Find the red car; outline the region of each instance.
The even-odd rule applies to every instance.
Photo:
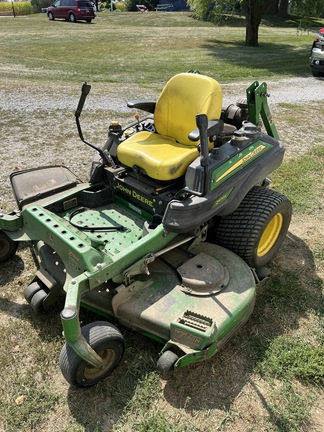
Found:
[[[47,15],[50,20],[55,20],[56,18],[60,18],[74,22],[78,20],[84,20],[89,23],[96,17],[92,3],[88,0],[57,0],[54,4],[47,9]]]

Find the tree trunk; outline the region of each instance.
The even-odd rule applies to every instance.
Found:
[[[279,8],[279,15],[282,17],[287,17],[288,15],[288,6],[289,0],[281,0]]]
[[[263,0],[244,0],[243,6],[245,13],[246,27],[246,31],[245,44],[249,46],[258,46],[258,31],[262,16],[264,4]]]
[[[273,15],[277,14],[278,10],[278,6],[279,0],[269,0],[268,3],[268,5],[266,11],[267,14],[271,14]]]

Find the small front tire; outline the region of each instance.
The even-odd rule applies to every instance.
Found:
[[[27,303],[31,304],[32,297],[39,291],[44,288],[43,283],[42,285],[39,281],[35,281],[28,285],[24,291],[24,296]]]
[[[81,329],[82,333],[89,344],[98,354],[103,359],[103,369],[98,369],[88,363],[76,354],[72,347],[66,343],[62,349],[59,361],[60,368],[63,375],[69,384],[79,387],[89,387],[94,385],[108,376],[113,372],[120,362],[125,350],[125,344],[123,336],[116,327],[109,323],[104,321],[89,323]]]
[[[169,350],[167,350],[162,354],[158,360],[157,365],[157,369],[160,374],[165,379],[168,375],[173,369],[175,364],[179,358],[178,355],[173,352]]]
[[[39,313],[45,312],[44,303],[44,301],[48,295],[48,291],[44,289],[40,289],[42,290],[37,291],[31,299],[30,303],[33,309],[36,314],[41,314]]]
[[[2,231],[0,231],[0,262],[4,262],[8,260],[14,256],[16,252],[18,246],[18,242],[15,242]]]

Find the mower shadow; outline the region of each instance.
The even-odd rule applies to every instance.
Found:
[[[16,277],[20,275],[24,270],[25,267],[24,262],[20,256],[19,255],[15,255],[14,257],[9,260],[5,262],[0,264],[1,265],[0,286],[0,291],[3,286],[11,281]]]
[[[271,265],[272,275],[270,283],[259,290],[257,294],[256,307],[248,323],[226,344],[222,350],[209,360],[179,369],[166,384],[164,388],[164,397],[173,406],[187,411],[193,414],[199,410],[219,409],[228,411],[243,388],[248,383],[252,383],[252,373],[257,372],[256,367],[265,357],[268,347],[275,338],[299,327],[299,321],[310,309],[319,310],[321,301],[320,279],[316,274],[313,254],[304,241],[290,233]],[[270,410],[266,400],[255,392],[255,386],[251,385],[252,390],[258,395],[260,402],[269,413],[270,421],[277,422]]]
[[[293,74],[298,77],[310,76],[309,57],[311,49],[311,43],[308,45],[297,47],[281,44],[261,42],[258,47],[250,47],[245,45],[240,41],[227,41],[216,39],[210,39],[207,44],[201,46],[208,51],[210,56],[215,58],[215,61],[221,60],[226,64],[233,64],[235,67],[239,65],[247,68],[247,74],[251,73],[251,69],[253,64],[253,75],[257,78],[259,75],[264,76],[271,74],[281,75],[285,76]],[[281,60],[285,58],[285,63]]]

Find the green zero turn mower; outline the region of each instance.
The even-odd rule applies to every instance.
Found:
[[[98,152],[92,163],[89,183],[80,183],[72,172],[64,166],[50,166],[11,173],[10,179],[19,210],[0,217],[0,261],[5,261],[15,254],[18,242],[25,241],[30,243],[38,271],[23,295],[36,312],[49,312],[56,301],[65,295],[65,304],[61,314],[65,342],[59,361],[62,373],[70,384],[82,387],[91,386],[111,374],[123,356],[125,344],[122,333],[105,319],[80,328],[79,311],[82,306],[164,343],[156,368],[163,374],[179,367],[210,358],[248,319],[254,308],[256,287],[268,279],[266,267],[285,239],[291,217],[291,203],[285,196],[269,188],[270,180],[266,177],[282,163],[284,152],[271,117],[267,101],[267,86],[256,81],[247,88],[246,99],[222,109],[222,93],[219,83],[212,78],[196,73],[177,74],[167,83],[157,101],[139,100],[129,102],[128,107],[147,112],[143,120],[136,114],[134,123],[124,128],[117,122],[112,122],[108,131],[108,140],[101,149],[84,140],[79,118],[90,87],[85,82],[75,116],[80,139]],[[260,117],[267,132],[261,132]]]

